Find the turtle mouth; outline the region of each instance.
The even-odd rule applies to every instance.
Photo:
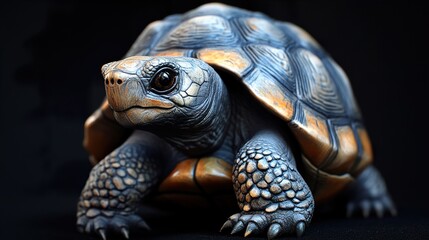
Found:
[[[131,110],[136,109],[146,110],[147,109],[170,109],[174,107],[173,105],[171,106],[148,106],[132,105],[134,106],[130,106],[123,109],[118,110],[114,109],[113,110],[118,113],[125,113]]]
[[[139,109],[143,110],[150,109],[154,109],[165,110],[173,108],[175,106],[174,103],[157,99],[151,98],[146,98],[140,99],[136,97],[129,97],[129,99],[118,99],[123,101],[118,101],[115,99],[111,99],[113,100],[111,106],[114,111],[120,113],[129,111],[133,109]]]
[[[161,116],[169,112],[173,111],[174,105],[173,103],[156,99],[146,98],[134,100],[132,99],[128,103],[120,102],[115,102],[112,107],[115,117],[119,122],[125,126],[134,127],[147,125],[157,119],[162,118]]]
[[[156,106],[142,107],[144,106],[131,106],[119,111],[114,110],[114,115],[116,120],[122,125],[129,127],[143,127],[156,121],[163,118],[161,117],[165,114],[167,114],[173,110],[172,107],[168,108]]]

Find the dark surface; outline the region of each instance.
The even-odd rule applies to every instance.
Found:
[[[310,226],[306,231],[301,239],[427,239],[429,235],[429,225],[428,216],[429,212],[411,208],[399,209],[400,215],[394,218],[390,217],[379,219],[372,217],[368,219],[355,218],[347,219],[340,213],[328,216],[317,213]],[[94,238],[80,234],[75,229],[75,200],[70,196],[57,196],[53,193],[42,197],[34,197],[16,202],[20,207],[19,216],[12,221],[13,227],[2,228],[3,234],[0,239],[82,239],[89,240]],[[138,239],[245,239],[240,236],[231,236],[227,233],[218,233],[222,224],[229,215],[225,214],[218,216],[211,214],[207,217],[194,217],[190,214],[183,214],[178,216],[158,215],[152,211],[147,211],[146,218],[148,224],[152,227],[153,231],[148,234],[135,234],[131,233],[131,237],[135,236]],[[51,203],[56,202],[52,207],[48,207],[47,202]],[[263,235],[258,239],[264,239]],[[31,206],[39,206],[35,208]]]
[[[200,5],[203,1],[159,1],[142,2],[91,4],[80,2],[55,3],[46,1],[2,3],[1,26],[1,59],[0,112],[1,160],[0,239],[86,239],[75,231],[75,206],[90,169],[86,154],[81,145],[84,119],[97,107],[104,95],[100,67],[104,63],[121,58],[139,34],[148,23],[173,13],[186,11]],[[337,215],[315,218],[304,238],[379,239],[429,239],[429,206],[426,192],[428,167],[427,144],[428,129],[426,121],[428,82],[428,38],[424,34],[429,27],[426,8],[410,3],[393,4],[389,2],[361,1],[354,3],[314,3],[307,1],[236,1],[231,4],[266,13],[274,18],[291,21],[308,30],[347,72],[373,142],[376,157],[375,164],[384,176],[393,197],[399,207],[399,216],[394,218],[362,220],[358,219],[348,220]],[[147,220],[156,230],[150,236],[154,239],[211,239],[215,237],[235,238],[217,232],[227,215],[217,219],[205,218],[171,219],[155,218]]]

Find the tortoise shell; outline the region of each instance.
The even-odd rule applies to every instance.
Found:
[[[304,177],[318,200],[326,198],[339,191],[367,166],[372,162],[372,154],[370,141],[364,126],[347,77],[343,71],[309,34],[300,28],[290,23],[277,21],[259,13],[251,12],[221,4],[207,4],[181,15],[173,15],[150,24],[137,39],[126,56],[140,55],[149,56],[181,56],[201,59],[216,69],[228,72],[236,77],[260,103],[288,124],[300,145],[305,169]],[[111,119],[108,107],[103,107],[104,114],[99,114],[86,122],[86,146],[95,158],[100,159],[114,149],[110,146],[117,144],[117,140],[106,138],[102,142],[115,141],[104,144],[91,139],[91,131],[104,122],[103,117]],[[121,128],[111,127],[119,137],[124,137]],[[165,181],[172,183],[170,177],[175,175],[170,175]],[[179,165],[173,172],[180,171]]]

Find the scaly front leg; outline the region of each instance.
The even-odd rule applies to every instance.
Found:
[[[160,161],[165,155],[165,147],[160,152],[160,146],[163,146],[159,139],[147,133],[136,132],[129,140],[97,164],[92,170],[78,202],[77,221],[78,230],[82,232],[90,233],[96,233],[104,239],[106,239],[106,234],[113,232],[121,233],[126,238],[128,238],[130,228],[149,228],[143,219],[136,213],[138,204],[153,188],[157,183],[160,177],[161,172]]]
[[[309,188],[297,170],[294,158],[288,146],[281,137],[274,133],[266,132],[254,137],[242,147],[237,156],[233,171],[233,180],[238,204],[243,212],[232,215],[225,223],[222,229],[232,228],[232,234],[245,230],[245,236],[266,231],[269,239],[274,238],[286,233],[296,233],[299,237],[304,232],[305,228],[311,220],[314,208],[314,201]]]

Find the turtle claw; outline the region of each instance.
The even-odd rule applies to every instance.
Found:
[[[376,214],[378,218],[382,218],[384,213],[383,212],[383,205],[379,202],[375,202],[374,205],[374,209]]]
[[[100,237],[104,240],[107,240],[106,233],[107,232],[103,229],[100,229],[96,230],[96,231]]]
[[[297,237],[301,237],[303,234],[305,230],[305,223],[303,221],[299,222],[296,226],[296,233]]]
[[[392,216],[396,216],[397,214],[397,210],[393,202],[390,197],[387,196],[382,199],[381,204],[383,207],[383,209],[387,208],[387,209],[391,215]]]
[[[393,206],[389,207],[389,211],[392,216],[396,216],[397,215],[397,211],[395,206],[391,205]]]
[[[238,215],[231,216],[224,224],[221,229],[221,231],[232,228],[231,234],[236,234],[245,230],[244,235],[246,237],[266,232],[268,239],[273,239],[285,234],[291,234],[295,233],[300,237],[304,232],[307,224],[311,217],[306,217],[305,213],[279,210],[270,214],[263,211],[251,212],[243,212]]]
[[[231,229],[233,226],[233,222],[231,220],[227,220],[223,225],[220,230],[220,232],[222,232],[228,229]]]
[[[281,225],[277,223],[273,223],[270,227],[267,233],[267,236],[269,240],[273,239],[281,235]]]
[[[236,213],[236,214],[231,215],[229,219],[230,220],[234,222],[238,221],[238,220],[241,215],[240,213]]]
[[[233,228],[231,232],[232,235],[237,233],[243,230],[245,226],[243,223],[244,222],[238,221]]]
[[[377,198],[365,199],[361,199],[349,202],[347,206],[346,214],[349,218],[355,215],[360,213],[364,218],[367,218],[374,214],[377,218],[381,218],[386,215],[394,216],[397,214],[396,209],[391,200],[389,196],[384,196],[384,195]]]
[[[251,222],[249,222],[249,224],[247,226],[244,236],[247,237],[251,235],[253,232],[253,234],[257,233],[259,229],[258,230],[258,226],[255,223]]]
[[[93,229],[93,224],[94,226],[93,221],[88,221],[85,228],[85,232],[87,233],[91,233]]]
[[[121,231],[122,235],[125,239],[129,239],[129,230],[128,232],[127,228],[123,227],[122,229],[121,227]]]
[[[136,214],[123,215],[119,214],[113,214],[109,217],[104,215],[99,215],[95,217],[90,218],[85,215],[78,216],[77,224],[78,230],[90,234],[94,234],[98,236],[103,240],[107,240],[110,234],[117,234],[121,235],[124,239],[129,239],[130,230],[141,229],[149,230],[149,227],[141,217]]]
[[[142,220],[138,222],[137,227],[140,228],[145,229],[149,231],[151,230],[151,229],[147,223],[143,220]]]
[[[362,214],[364,218],[368,218],[370,214],[371,209],[371,205],[369,201],[365,200],[360,203],[360,207],[362,211]]]

